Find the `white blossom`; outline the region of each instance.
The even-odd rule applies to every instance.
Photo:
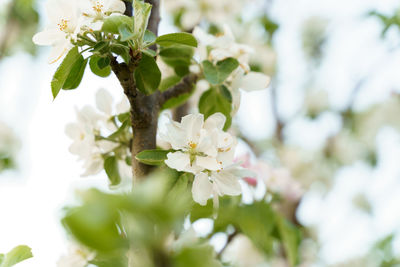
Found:
[[[101,29],[104,19],[112,15],[124,14],[126,8],[124,2],[120,0],[83,0],[79,3],[81,4],[82,12],[83,16],[89,19],[89,23],[88,27],[92,30],[97,31]]]
[[[43,31],[38,33],[33,36],[33,42],[38,45],[52,46],[52,51],[49,58],[49,62],[53,63],[57,61],[73,47],[71,41],[75,41],[80,30],[81,16],[80,18],[79,9],[75,0],[52,0],[47,3],[46,8],[47,13],[51,23]]]
[[[57,263],[57,267],[84,267],[88,265],[89,261],[93,260],[95,257],[95,253],[89,251],[85,248],[79,246],[75,244],[71,244],[68,250],[68,254],[66,255],[61,256]]]
[[[190,114],[182,118],[181,123],[176,122],[171,120],[167,127],[166,133],[160,134],[160,138],[171,145],[175,152],[168,153],[165,163],[171,168],[181,171],[193,173],[198,173],[205,169],[212,170],[218,170],[222,164],[221,159],[228,157],[233,154],[233,147],[236,141],[227,133],[222,131],[226,118],[221,113],[217,113],[210,116],[205,122],[203,114]]]
[[[229,0],[217,0],[219,1],[211,0],[165,0],[164,2],[166,10],[170,13],[178,13],[183,11],[181,19],[181,23],[183,28],[187,30],[192,29],[197,25],[204,19],[212,23],[219,24],[225,22],[230,21],[237,15],[241,12],[244,0],[237,0],[233,1]]]
[[[249,64],[251,55],[254,51],[250,46],[237,43],[232,32],[228,26],[224,24],[224,32],[217,36],[206,33],[205,31],[198,27],[194,29],[193,34],[199,42],[199,45],[197,50],[197,54],[199,62],[206,60],[211,61],[215,63],[230,57],[237,59],[239,63],[239,67],[235,70],[233,72],[227,80],[226,83],[232,95],[233,103],[233,109],[232,114],[236,113],[240,105],[240,99],[241,95],[239,89],[240,89],[250,92],[260,90],[267,88],[270,82],[270,77],[262,73],[251,71]]]
[[[227,247],[223,253],[222,258],[225,262],[229,262],[232,266],[237,267],[258,267],[267,266],[265,257],[264,257],[262,252],[256,247],[248,237],[242,234],[238,234],[233,240]]]

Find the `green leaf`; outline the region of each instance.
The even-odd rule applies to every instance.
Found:
[[[183,246],[179,251],[175,253],[172,260],[173,260],[172,266],[177,267],[222,267],[222,265],[216,258],[216,254],[212,246],[205,244],[198,244],[190,246]]]
[[[103,69],[109,66],[110,66],[110,59],[107,57],[100,57],[100,58],[97,62],[98,67],[101,69]]]
[[[152,5],[139,0],[134,0],[133,4],[134,8],[134,32],[136,35],[135,39],[139,45],[140,48],[143,43],[144,37],[145,32],[147,28],[148,22],[150,16]]]
[[[107,50],[109,43],[104,41],[101,41],[97,43],[93,48],[92,52],[96,53],[96,52],[100,54],[104,54],[108,51]]]
[[[104,66],[106,62],[103,57],[97,56],[98,55],[93,55],[90,59],[89,64],[91,71],[98,76],[103,77],[108,77],[111,73],[111,68],[109,65],[109,64],[105,67],[104,68],[100,68],[100,66]]]
[[[274,217],[274,212],[268,203],[262,202],[256,202],[249,205],[245,205],[240,208],[237,214],[237,223],[240,228],[240,230],[252,240],[254,244],[267,254],[271,253],[273,248],[273,239],[272,232],[274,229],[275,224]]]
[[[181,81],[182,78],[178,76],[174,75],[172,76],[170,76],[162,80],[159,87],[159,90],[162,92],[177,84]]]
[[[122,57],[122,59],[126,62],[124,63],[129,63],[130,61],[130,57],[129,50],[128,46],[127,46],[120,44],[112,44],[110,48],[111,52]]]
[[[67,90],[75,89],[79,86],[81,82],[87,65],[88,59],[85,60],[82,55],[77,59],[77,60],[73,66],[62,88],[62,89]]]
[[[119,28],[121,25],[125,25],[129,27],[132,31],[134,29],[133,25],[134,23],[132,18],[124,15],[120,15],[116,16],[111,16],[104,20],[101,31],[106,33],[119,34]]]
[[[155,165],[155,166],[163,164],[164,162],[167,158],[167,154],[171,152],[172,151],[167,150],[155,149],[153,150],[145,150],[137,154],[135,158],[140,162],[149,165]]]
[[[163,35],[159,37],[156,39],[156,43],[160,45],[161,46],[169,46],[177,44],[185,45],[195,47],[198,45],[197,41],[193,35],[189,33],[185,33],[183,32],[181,33],[174,33]]]
[[[74,48],[70,50],[58,68],[53,77],[51,84],[52,92],[54,99],[55,99],[58,94],[69,76],[69,75],[77,60],[80,60],[82,56],[79,52],[77,47],[74,47]]]
[[[104,168],[107,175],[109,179],[111,185],[114,186],[120,184],[121,180],[120,173],[119,175],[118,159],[114,156],[109,156],[111,157],[107,157],[104,162]]]
[[[193,57],[194,53],[194,49],[190,47],[180,46],[174,46],[172,47],[162,48],[159,54],[164,62],[168,65],[173,67],[184,66],[189,66]]]
[[[142,58],[134,72],[134,76],[137,87],[142,93],[146,94],[150,94],[156,91],[161,81],[161,73],[156,62],[153,57],[149,56],[145,54],[142,54]]]
[[[133,38],[135,35],[129,26],[125,24],[121,24],[118,28],[119,33],[121,37],[121,41],[124,42]]]
[[[15,265],[25,260],[33,257],[31,250],[32,249],[27,246],[22,245],[16,247],[9,252],[5,255],[1,254],[4,256],[0,258],[0,267],[10,267]]]
[[[232,58],[227,58],[221,61],[220,61],[215,65],[211,62],[207,60],[202,62],[205,77],[211,84],[216,85],[223,83],[235,69],[239,66],[239,62],[236,59]]]
[[[118,137],[122,134],[124,134],[131,124],[131,122],[128,118],[127,120],[124,120],[122,124],[118,129],[118,130],[113,133],[109,136],[108,137],[107,139],[114,139]],[[129,112],[128,115],[129,117]]]
[[[169,109],[177,107],[181,105],[187,101],[190,97],[193,94],[191,93],[185,93],[180,95],[176,97],[174,97],[169,99],[162,105],[161,110]]]
[[[287,256],[292,267],[299,263],[299,247],[301,239],[300,233],[298,229],[287,220],[280,216],[276,216],[276,224],[279,235]]]
[[[127,248],[127,240],[122,237],[118,229],[118,225],[120,221],[120,214],[117,208],[119,204],[116,196],[108,195],[94,189],[84,193],[83,197],[85,201],[85,204],[79,207],[69,209],[62,222],[65,227],[79,242],[88,247],[101,252],[110,252],[120,248]]]
[[[212,88],[204,92],[199,101],[199,109],[200,113],[204,114],[205,118],[207,118],[213,114],[219,112],[225,115],[227,120],[226,121],[224,129],[227,130],[230,126],[232,121],[231,114],[232,109],[231,98],[227,97],[227,94],[230,92],[223,85],[218,88]]]
[[[146,30],[144,35],[144,39],[143,43],[146,47],[151,44],[155,42],[157,37],[156,36],[154,33],[148,30]]]

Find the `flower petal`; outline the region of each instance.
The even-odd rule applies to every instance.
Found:
[[[104,89],[100,89],[96,94],[96,105],[98,109],[106,114],[111,116],[112,114],[112,107],[113,99],[110,93],[108,92]]]
[[[218,173],[217,172],[213,172],[211,176],[218,190],[219,195],[223,196],[224,195],[229,195],[233,196],[240,195],[242,191],[241,186],[238,180],[238,177],[234,176],[231,172],[222,171]]]
[[[197,165],[205,169],[215,171],[221,169],[221,164],[216,161],[218,160],[214,157],[208,157],[196,156],[196,162],[195,160],[196,165]]]
[[[270,82],[270,77],[262,73],[256,72],[249,72],[247,75],[243,76],[242,80],[241,78],[240,88],[246,91],[251,91],[262,90],[268,87],[268,86]]]
[[[167,160],[165,160],[165,164],[169,167],[173,169],[175,169],[179,171],[185,171],[190,164],[190,158],[189,154],[178,151],[176,152],[171,152],[167,154]]]
[[[208,175],[204,173],[200,173],[195,176],[192,188],[192,192],[193,200],[203,206],[207,204],[207,200],[211,197],[213,191],[212,184],[209,180]]]

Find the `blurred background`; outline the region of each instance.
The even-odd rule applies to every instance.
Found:
[[[307,237],[302,243],[303,266],[400,266],[400,87],[400,23],[399,2],[394,0],[350,0],[346,1],[290,0],[259,1],[246,0],[240,14],[241,24],[228,21],[238,41],[256,47],[251,66],[272,76],[270,89],[243,94],[242,103],[235,121],[235,129],[244,146],[252,147],[254,154],[271,166],[285,168],[303,189],[304,193],[295,208],[296,221],[306,229]],[[68,149],[71,142],[64,132],[65,125],[76,120],[75,110],[86,105],[94,105],[94,96],[98,89],[105,88],[119,101],[122,97],[118,81],[113,75],[104,80],[87,71],[79,90],[62,92],[62,96],[53,101],[49,84],[57,65],[46,64],[49,50],[35,47],[31,41],[32,35],[46,24],[44,13],[45,0],[0,0],[0,251],[4,252],[19,244],[32,246],[35,257],[19,266],[54,266],[57,260],[67,249],[66,235],[59,222],[64,205],[73,203],[75,191],[94,186],[108,190],[105,173],[89,178],[81,178],[82,168]],[[172,6],[165,4],[160,33],[176,32],[173,16],[164,12]]]

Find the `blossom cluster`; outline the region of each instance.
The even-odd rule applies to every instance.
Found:
[[[199,27],[194,28],[193,35],[195,36],[199,43],[196,53],[197,58],[200,63],[206,60],[216,63],[228,58],[234,58],[238,60],[239,66],[237,69],[232,72],[225,82],[232,96],[233,108],[232,113],[235,114],[240,105],[241,94],[239,88],[248,92],[260,90],[267,88],[270,82],[270,77],[262,73],[251,71],[250,66],[250,61],[251,57],[254,52],[253,48],[244,44],[237,43],[233,34],[228,25],[224,25],[223,29],[224,29],[223,33],[216,35],[209,34]],[[194,65],[191,69],[196,72],[200,70],[199,65]],[[205,83],[202,79],[199,83]]]
[[[53,48],[49,60],[50,63],[56,62],[74,46],[73,44],[78,40],[78,36],[88,31],[91,32],[100,30],[102,26],[104,19],[110,16],[123,14],[125,11],[125,5],[123,1],[119,0],[52,0],[46,3],[46,9],[50,22],[46,29],[36,34],[33,38],[33,42],[38,45],[52,46]]]
[[[216,1],[212,0],[164,0],[164,5],[167,12],[176,16],[180,16],[179,24],[184,30],[188,30],[192,29],[197,25],[203,20],[213,23],[218,24],[232,20],[232,18],[239,14],[242,10],[244,0],[231,1],[229,0],[220,0]]]
[[[218,206],[218,196],[229,195],[233,196],[241,194],[241,186],[238,179],[249,175],[248,171],[239,166],[239,164],[234,162],[235,150],[238,141],[230,134],[223,131],[226,120],[225,116],[220,113],[216,113],[204,120],[203,114],[190,114],[182,118],[180,123],[172,120],[166,125],[167,131],[160,134],[160,139],[170,145],[173,151],[167,154],[166,165],[179,171],[193,173],[195,176],[192,189],[193,199],[201,205],[205,205],[210,197],[214,196],[214,205]]]
[[[129,133],[121,134],[116,138],[110,138],[109,136],[116,132],[120,127],[117,122],[114,114],[126,114],[129,110],[129,104],[126,98],[116,105],[116,109],[113,109],[113,101],[112,97],[106,90],[102,89],[97,92],[96,97],[96,104],[97,110],[90,106],[86,106],[81,109],[76,111],[77,121],[73,123],[69,123],[66,127],[66,133],[73,141],[70,147],[70,153],[78,156],[79,160],[83,162],[83,167],[85,170],[82,176],[88,176],[97,174],[104,169],[104,161],[105,155],[112,153],[118,153],[119,163],[120,169],[129,169],[125,162],[129,149]]]

